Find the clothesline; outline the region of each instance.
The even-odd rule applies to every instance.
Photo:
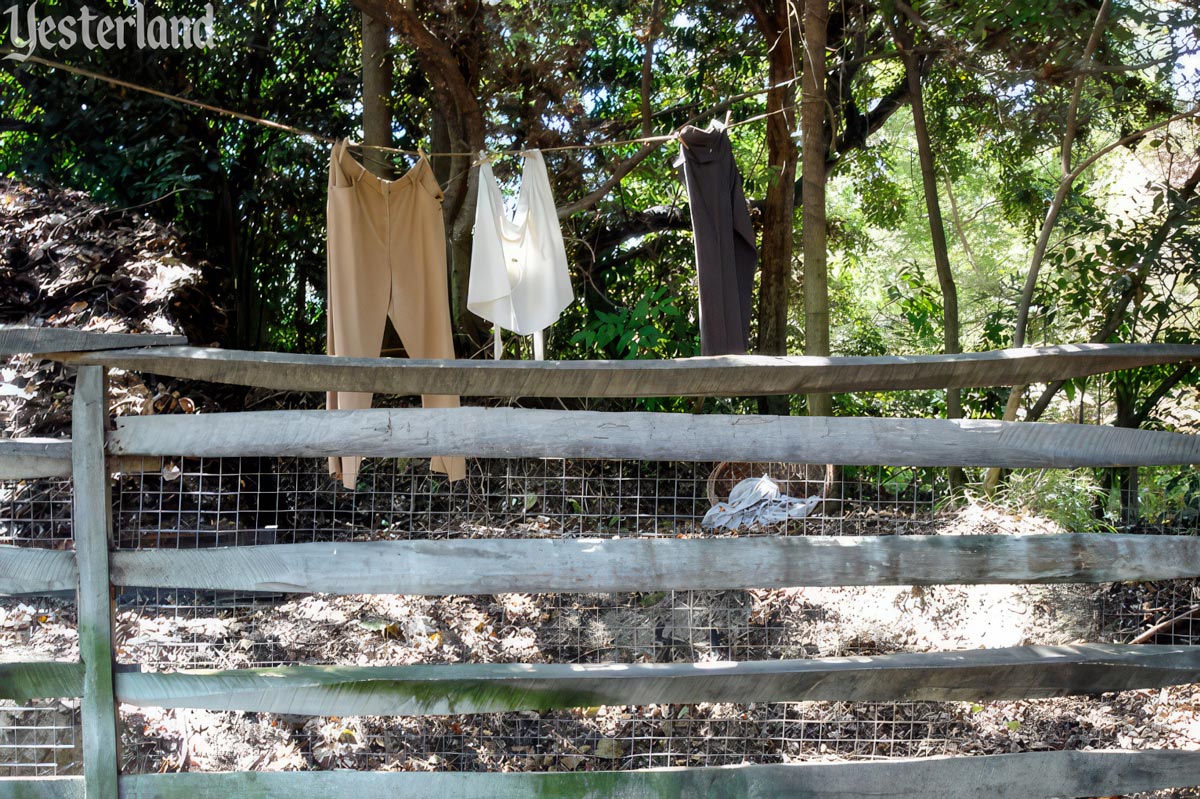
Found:
[[[36,56],[30,55],[25,60],[117,86],[149,94],[153,96],[236,118],[256,124],[328,143],[335,143],[336,139],[276,122],[179,96],[82,68],[53,61]]]
[[[82,68],[31,55],[26,60],[54,69],[60,70],[201,109],[325,143],[334,144],[339,139],[184,97]],[[627,139],[611,140],[581,144],[560,145],[538,148],[543,152],[551,152],[614,147],[669,141],[678,138],[679,130],[667,134]],[[412,156],[437,157],[476,157],[479,153],[467,152],[428,152],[422,149],[414,150],[377,145],[353,143],[355,147]],[[734,128],[765,119],[773,115],[796,110],[797,104],[788,106],[728,124],[726,128]],[[798,76],[781,83],[737,95],[726,103],[762,94],[777,88],[782,88],[801,80]],[[532,147],[515,150],[488,151],[492,155],[519,155]]]

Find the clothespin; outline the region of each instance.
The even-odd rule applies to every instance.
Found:
[[[500,157],[502,153],[489,153],[481,149],[478,153],[478,158],[472,162],[471,167],[478,166],[487,163],[493,163]]]
[[[724,120],[724,128],[728,129],[730,125],[732,112],[731,109],[727,109]]]
[[[690,148],[682,137],[682,127],[674,132],[674,138],[678,139],[681,145],[686,149],[690,150]]]
[[[427,154],[421,144],[417,144],[417,150],[419,158],[423,160],[427,160]]]

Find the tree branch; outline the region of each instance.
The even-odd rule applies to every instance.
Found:
[[[592,207],[612,190],[631,171],[664,144],[665,140],[645,144],[636,153],[620,163],[615,167],[611,176],[586,196],[572,203],[557,208],[557,215],[561,219]]]
[[[1078,111],[1086,78],[1085,74],[1080,74],[1075,81],[1068,110],[1061,157],[1061,171],[1063,175],[1069,174],[1071,167],[1071,152],[1077,132]],[[1101,42],[1104,25],[1111,10],[1111,0],[1103,0],[1090,36],[1081,60],[1082,64],[1087,65],[1091,63],[1093,57]]]
[[[1177,366],[1168,377],[1164,379],[1146,399],[1135,416],[1133,422],[1133,427],[1139,427],[1147,421],[1157,404],[1187,376],[1193,369],[1195,365],[1191,363],[1185,363]]]
[[[1026,280],[1018,306],[1018,314],[1014,330],[1013,347],[1024,347],[1030,307],[1051,232],[1075,178],[1078,173],[1071,170],[1071,153],[1077,131],[1077,117],[1085,76],[1081,74],[1076,80],[1068,110],[1060,157],[1061,175],[1058,188],[1044,220],[1031,258]],[[1103,0],[1083,55],[1083,60],[1089,63],[1099,45],[1111,5],[1111,0]],[[1013,411],[1015,416],[1015,406],[1010,402]],[[1010,418],[1006,409],[1005,419]]]
[[[909,98],[906,80],[901,78],[884,97],[880,99],[870,111],[865,114],[858,112],[852,101],[847,107],[851,109],[853,116],[848,114],[846,118],[846,129],[834,142],[834,151],[840,155],[851,150],[864,147],[870,135],[878,131],[894,113],[905,106]],[[829,161],[826,167],[830,169],[837,161]]]
[[[588,244],[597,255],[616,248],[629,239],[654,233],[672,230],[689,230],[691,225],[690,214],[685,206],[655,206],[638,213],[624,217],[619,224],[601,228]]]
[[[576,201],[557,208],[557,214],[560,219],[591,208],[621,182],[621,180],[650,155],[672,139],[664,135],[663,140],[648,142],[634,154],[614,167],[612,175],[586,196]],[[747,92],[727,98],[686,120],[680,127],[685,127],[708,117],[713,116],[729,108],[735,103],[747,98],[768,92],[772,87]]]
[[[1118,300],[1107,312],[1104,325],[1090,339],[1090,343],[1103,343],[1117,330],[1130,303],[1144,285],[1159,251],[1177,224],[1188,217],[1189,204],[1200,185],[1200,162],[1181,188],[1172,210],[1152,236],[1127,287]],[[1049,384],[1032,407],[1026,417],[1027,421],[1037,421],[1066,381],[1056,381]]]

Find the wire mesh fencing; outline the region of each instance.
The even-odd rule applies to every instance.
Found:
[[[165,458],[161,470],[119,476],[114,502],[117,547],[196,547],[331,541],[449,538],[771,535],[958,535],[1136,529],[1141,532],[1197,532],[1186,494],[1169,489],[1170,478],[1141,482],[1142,507],[1158,514],[1134,527],[1122,521],[1120,490],[1105,487],[1104,473],[1029,471],[1011,476],[1007,503],[1041,498],[1054,513],[1011,512],[980,498],[955,497],[945,469],[878,469],[773,463],[676,463],[542,459],[470,461],[469,479],[451,484],[418,461],[368,460],[354,492],[331,479],[323,460],[259,458]],[[301,663],[366,665],[480,662],[693,662],[837,656],[1098,640],[1126,641],[1191,606],[1192,580],[1116,586],[945,586],[424,597],[297,595],[121,588],[118,596],[117,653],[121,663],[146,669],[235,668]],[[1164,690],[1020,702],[763,703],[632,706],[431,717],[339,718],[124,707],[123,766],[127,771],[310,768],[498,770],[583,770],[975,754],[1071,748],[1199,747],[1192,686]],[[758,530],[706,530],[700,520],[743,479],[766,474],[790,497],[821,497],[810,515]],[[1170,627],[1171,643],[1196,643],[1183,619]]]
[[[46,777],[82,774],[82,757],[78,700],[45,700],[20,703],[0,700],[0,777]]]
[[[804,519],[741,534],[845,535],[914,532],[948,497],[943,469],[868,470],[817,465],[766,463],[678,463],[551,459],[472,459],[468,479],[452,483],[424,468],[424,463],[372,459],[360,475],[356,491],[347,491],[327,474],[323,460],[306,459],[234,458],[167,458],[161,471],[124,475],[118,495],[118,545],[128,547],[176,547],[387,538],[641,536],[700,535],[700,520],[714,503],[725,500],[739,480],[769,475],[785,495],[820,498],[815,510]]]
[[[32,480],[0,480],[0,545],[33,546],[56,549],[67,549],[73,546],[71,481],[66,478],[44,478]]]
[[[38,777],[82,774],[78,700],[42,700],[23,702],[0,700],[0,777]],[[72,500],[70,479],[0,480],[0,545],[68,549],[72,548]],[[56,596],[0,597],[0,660],[78,660],[74,596]]]

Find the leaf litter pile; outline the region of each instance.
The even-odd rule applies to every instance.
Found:
[[[457,597],[274,595],[120,589],[117,622],[118,660],[128,668],[156,670],[310,664],[397,665],[425,663],[674,662],[816,657],[1131,639],[1186,612],[1197,600],[1192,582],[1106,586],[954,586]],[[992,753],[1083,748],[1200,748],[1200,690],[1189,687],[1018,702],[782,703],[633,706],[432,717],[319,717],[122,707],[122,766],[127,772],[316,769],[574,771]],[[178,458],[156,473],[120,477],[114,495],[118,547],[174,547],[430,537],[698,535],[709,465],[478,462],[466,487],[449,490],[430,477],[424,463],[378,462],[364,471],[367,491],[343,492],[314,464],[250,458],[196,465]],[[202,269],[186,263],[171,232],[135,214],[101,207],[76,194],[0,180],[0,321],[116,332],[182,332],[200,344],[225,322],[203,299]],[[846,478],[815,518],[787,524],[786,534],[937,535],[1062,532],[1052,521],[976,504],[939,512],[927,501],[890,501],[879,488]],[[19,356],[4,363],[0,410],[8,436],[65,434],[69,427],[71,377],[49,362]],[[113,376],[114,412],[128,414],[314,405],[313,398],[199,384],[148,385],[134,374]],[[6,659],[76,659],[74,602],[54,597],[0,599],[0,646]],[[0,543],[69,547],[69,487],[63,480],[0,483]],[[79,773],[78,735],[55,747],[13,748],[21,726],[77,724],[77,702],[63,700],[20,712],[0,706],[1,776],[27,775],[36,760],[44,773]],[[1149,643],[1197,643],[1189,616],[1159,630]],[[815,486],[783,476],[784,490],[803,495]]]

